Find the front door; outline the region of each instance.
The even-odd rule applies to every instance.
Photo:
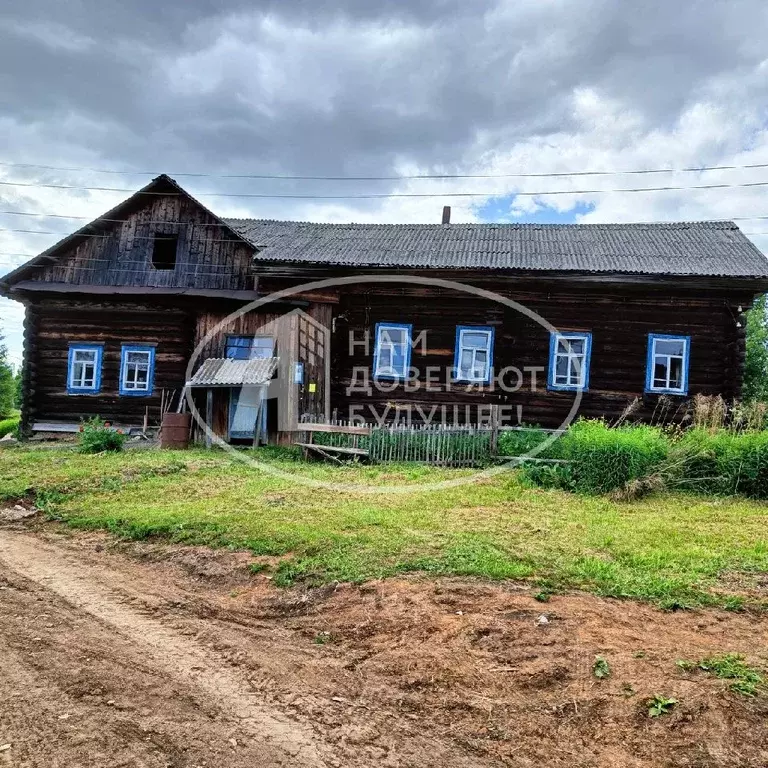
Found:
[[[243,387],[231,389],[229,413],[229,439],[253,439],[259,408],[260,387]],[[225,354],[227,358],[244,360],[273,357],[275,352],[275,343],[273,337],[256,335],[251,336],[237,335],[232,335],[227,337]],[[260,434],[266,436],[267,424],[266,407],[262,407],[261,415]]]
[[[253,439],[258,415],[261,395],[261,387],[254,386],[232,388],[230,398],[230,422],[229,427],[230,439]],[[259,432],[263,431],[264,421]]]

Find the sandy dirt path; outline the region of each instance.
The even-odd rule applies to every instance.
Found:
[[[54,707],[48,723],[35,723],[38,738],[30,739],[19,706],[3,736],[11,743],[14,765],[54,765],[59,762],[55,754],[58,741],[82,748],[82,764],[68,756],[64,765],[91,765],[101,742],[120,742],[122,757],[104,757],[106,765],[165,765],[193,746],[215,766],[224,752],[227,765],[285,766],[315,768],[324,764],[310,729],[284,716],[279,710],[264,704],[243,677],[192,639],[131,607],[126,596],[112,589],[101,571],[30,535],[0,532],[0,576],[4,579],[1,601],[5,631],[0,633],[3,681],[16,691],[21,704],[33,695]],[[56,703],[57,695],[51,688],[62,682],[54,680],[57,665],[41,665],[36,658],[51,652],[61,657],[61,664],[73,664],[79,673],[87,675],[94,661],[114,660],[119,678],[109,674],[103,681],[117,683],[111,694],[95,674],[87,684],[105,693],[72,697],[72,690],[63,690],[66,700]],[[166,688],[170,696],[157,709],[142,695],[147,688],[152,694]],[[9,640],[7,630],[14,618],[20,636]],[[46,734],[51,725],[55,734]],[[76,641],[70,634],[77,629]]]

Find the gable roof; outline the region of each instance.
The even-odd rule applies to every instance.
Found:
[[[80,238],[86,237],[99,230],[107,229],[119,224],[135,210],[146,204],[145,195],[179,194],[185,196],[213,218],[221,222],[221,226],[227,230],[236,238],[242,240],[247,246],[252,247],[249,241],[185,190],[173,179],[165,174],[161,174],[121,203],[56,243],[35,257],[0,278],[0,290],[24,279],[37,267],[42,264],[52,264],[66,249]]]
[[[379,224],[331,224],[249,219],[224,219],[227,223],[257,248],[255,262],[285,262],[353,267],[378,267],[517,270],[754,278],[768,278],[768,258],[758,250],[732,221],[632,224],[475,224],[419,225]]]
[[[182,194],[212,217],[234,237],[254,249],[255,263],[290,263],[317,266],[535,271],[684,277],[688,276],[768,279],[768,258],[758,250],[732,221],[626,224],[332,224],[219,217],[163,173],[123,202],[0,279],[0,293],[31,275],[36,266],[53,263],[77,240],[115,225],[146,204],[145,195]]]

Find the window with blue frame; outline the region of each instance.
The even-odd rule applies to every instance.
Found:
[[[376,326],[374,356],[374,378],[406,379],[410,364],[412,341],[412,328],[411,324],[379,323]]]
[[[94,394],[99,392],[101,387],[101,374],[103,355],[103,344],[70,344],[68,358],[67,389],[68,394]]]
[[[688,382],[690,347],[690,337],[660,334],[649,334],[646,379],[646,392],[654,393],[686,395],[688,391]]]
[[[124,396],[150,396],[153,391],[155,362],[155,347],[139,345],[122,345],[119,387],[119,395]]]
[[[490,327],[457,326],[454,365],[454,376],[456,381],[463,381],[477,383],[489,383],[491,379],[491,373],[493,361],[493,351],[494,329]]]
[[[576,391],[588,389],[592,341],[592,334],[587,332],[552,332],[550,338],[550,355],[548,377],[548,388],[554,390]]]
[[[274,356],[274,338],[267,336],[256,336],[232,335],[227,337],[225,356],[231,359],[239,359],[244,360],[266,358],[270,358]]]

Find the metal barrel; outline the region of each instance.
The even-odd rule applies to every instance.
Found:
[[[163,417],[160,435],[160,443],[162,448],[179,449],[184,449],[188,447],[190,437],[191,417],[191,413],[166,413]]]

